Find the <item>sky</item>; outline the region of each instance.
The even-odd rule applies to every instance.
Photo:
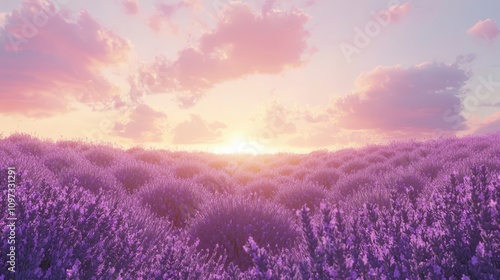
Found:
[[[122,147],[142,146],[162,149],[234,153],[307,152],[320,149],[336,149],[405,140],[420,140],[500,131],[500,2],[496,0],[471,1],[463,0],[420,1],[376,0],[243,0],[113,0],[107,1],[87,0],[0,0],[0,132],[4,137],[14,133],[27,133],[41,138],[59,140],[67,139],[110,143]]]

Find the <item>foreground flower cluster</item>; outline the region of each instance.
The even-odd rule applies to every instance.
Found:
[[[0,182],[2,196],[7,197],[7,167],[16,167],[16,279],[500,279],[500,133],[487,136],[419,142],[405,142],[332,152],[320,151],[305,155],[284,154],[251,156],[158,151],[135,148],[125,151],[106,146],[64,141],[53,143],[17,134],[0,140]],[[9,234],[7,200],[1,199],[0,226],[2,230],[0,265],[0,279],[11,279],[13,275],[8,269]]]

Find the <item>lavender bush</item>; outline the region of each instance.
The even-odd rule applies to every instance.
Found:
[[[251,182],[243,189],[243,193],[246,194],[254,195],[259,197],[267,199],[271,199],[275,197],[279,189],[279,185],[274,181],[267,178],[261,178]]]
[[[140,198],[143,204],[147,205],[152,213],[159,217],[166,217],[175,227],[184,227],[189,220],[200,208],[202,204],[207,198],[202,188],[197,184],[190,181],[174,179],[161,178],[143,187],[137,194]]]
[[[85,158],[91,162],[91,163],[100,167],[107,167],[112,166],[115,160],[115,151],[113,151],[111,147],[95,147],[85,152]]]
[[[123,185],[124,189],[130,193],[134,193],[147,183],[152,180],[152,173],[151,169],[144,164],[134,161],[126,163],[122,166],[117,166],[114,171],[115,178]]]
[[[251,258],[245,252],[243,247],[251,235],[258,244],[269,245],[274,252],[278,252],[282,249],[294,246],[298,236],[297,230],[289,213],[277,205],[273,203],[262,200],[247,200],[242,197],[223,197],[215,199],[211,202],[201,211],[193,222],[189,230],[191,236],[195,239],[200,240],[198,246],[203,249],[208,249],[213,252],[218,256],[225,255],[228,262],[233,262],[242,269],[248,268],[251,263]]]
[[[312,183],[306,182],[299,182],[295,181],[281,187],[275,198],[278,203],[284,206],[289,209],[294,210],[298,210],[304,205],[313,210],[319,207],[320,203],[325,200],[328,196],[328,192],[322,187]]]

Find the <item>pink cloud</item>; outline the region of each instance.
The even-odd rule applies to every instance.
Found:
[[[339,125],[348,129],[369,129],[387,133],[399,132],[414,133],[430,132],[436,129],[447,131],[463,130],[466,126],[464,117],[460,115],[461,109],[461,101],[460,96],[464,91],[464,85],[470,76],[456,64],[432,63],[426,63],[403,69],[401,66],[389,67],[378,67],[373,71],[360,75],[357,80],[357,90],[336,102],[335,107],[339,114]]]
[[[376,17],[379,17],[388,22],[398,22],[400,21],[409,14],[412,8],[412,5],[408,2],[405,3],[400,5],[394,5],[385,10],[383,10],[377,13]]]
[[[115,87],[102,76],[101,69],[108,66],[122,63],[127,60],[131,49],[129,42],[110,31],[103,28],[85,11],[73,15],[65,10],[57,11],[56,7],[45,1],[26,0],[22,3],[19,9],[13,11],[7,18],[3,29],[0,29],[0,79],[0,112],[7,114],[19,114],[32,117],[48,116],[67,111],[73,101],[88,104],[107,101],[116,93]]]
[[[263,5],[262,8],[261,12],[263,16],[266,16],[272,9],[274,5],[277,0],[266,0]]]
[[[130,15],[137,15],[139,12],[139,5],[138,0],[122,0],[121,2],[122,6],[127,14]]]
[[[5,23],[7,19],[8,15],[8,13],[4,13],[0,12],[0,28],[3,27],[3,26]]]
[[[397,22],[401,20],[401,19],[409,14],[412,8],[412,5],[408,2],[405,3],[401,5],[396,5],[392,6],[387,10],[391,13],[393,22]]]
[[[219,22],[216,30],[204,35],[200,41],[201,51],[205,54],[216,56],[219,61],[230,66],[240,74],[249,74],[253,72],[268,73],[277,73],[289,66],[298,66],[303,63],[302,56],[307,47],[306,40],[309,34],[304,27],[308,19],[307,15],[296,9],[288,12],[274,11],[269,11],[266,17],[253,13],[248,5],[234,5],[226,14],[223,21]],[[221,52],[228,57],[217,57]]]
[[[151,29],[152,30],[157,33],[161,32],[163,28],[163,24],[164,20],[159,14],[153,14],[148,21],[148,25]]]
[[[319,123],[328,122],[330,119],[329,115],[326,113],[322,113],[316,114],[312,112],[305,112],[304,115],[303,119],[307,122],[310,123]]]
[[[479,21],[467,31],[468,34],[475,37],[485,41],[489,43],[493,42],[500,34],[500,29],[497,25],[496,22],[488,18],[488,19],[481,21]]]
[[[164,113],[155,110],[144,104],[139,105],[130,113],[128,122],[123,123],[115,123],[113,130],[114,135],[124,138],[128,138],[138,142],[142,141],[161,142],[163,139],[163,128],[162,126],[167,117]]]
[[[228,8],[214,30],[205,34],[200,37],[198,46],[186,48],[180,51],[176,60],[170,62],[163,58],[157,59],[153,64],[142,66],[134,83],[152,93],[179,91],[185,94],[180,98],[182,105],[188,106],[196,103],[197,99],[216,84],[254,74],[277,74],[288,68],[301,66],[304,62],[303,56],[307,49],[306,41],[309,35],[304,26],[308,19],[307,15],[298,10],[284,11],[269,11],[266,16],[253,12],[247,4],[237,3]],[[145,85],[142,81],[148,81]]]
[[[177,125],[172,132],[174,136],[173,140],[173,144],[195,144],[212,143],[218,140],[222,135],[222,130],[227,127],[224,123],[220,122],[212,122],[210,123],[203,119],[199,115],[193,114],[190,117],[190,119]]]
[[[158,33],[162,31],[165,24],[174,34],[178,28],[173,21],[173,16],[180,10],[191,5],[189,2],[184,1],[180,1],[175,4],[171,4],[159,3],[156,6],[156,10],[154,14],[150,18],[148,22],[149,27],[154,31]]]

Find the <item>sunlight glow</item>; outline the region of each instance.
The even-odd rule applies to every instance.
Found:
[[[263,154],[271,152],[259,142],[257,141],[248,140],[242,137],[237,137],[225,144],[214,148],[213,152],[219,154]]]

